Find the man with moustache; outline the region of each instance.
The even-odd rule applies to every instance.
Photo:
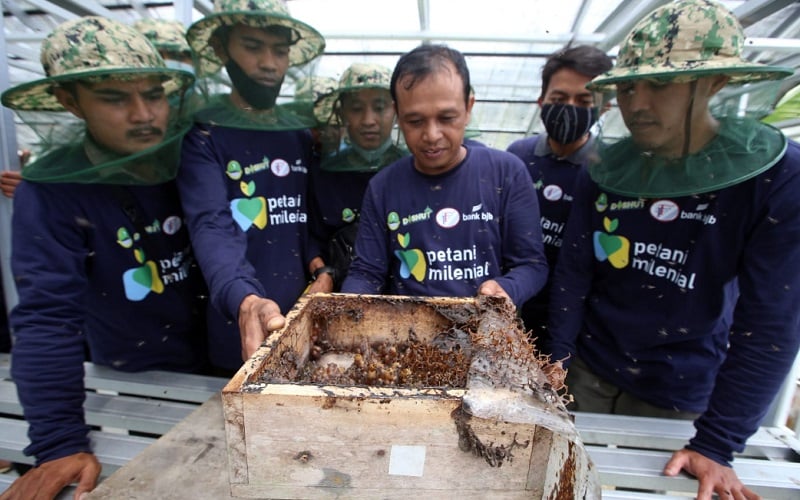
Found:
[[[219,374],[231,375],[261,344],[269,332],[283,325],[283,316],[305,290],[311,277],[315,279],[308,291],[331,291],[332,279],[309,235],[307,220],[307,185],[313,145],[309,128],[317,125],[313,118],[296,112],[297,108],[276,104],[288,68],[309,62],[324,50],[324,39],[315,29],[290,16],[284,4],[276,0],[217,0],[214,12],[189,27],[186,37],[195,53],[197,76],[212,78],[224,67],[232,83],[231,92],[217,95],[195,115],[195,126],[185,137],[177,182],[198,261],[209,286],[212,306],[209,318],[210,358]]]
[[[384,168],[371,179],[364,198],[356,244],[356,257],[342,288],[342,292],[440,296],[471,296],[479,294],[505,297],[518,306],[523,303],[544,286],[548,272],[543,250],[537,199],[532,183],[523,163],[513,154],[488,148],[464,146],[464,135],[474,102],[470,92],[469,72],[462,53],[442,45],[422,45],[401,57],[392,74],[391,91],[399,126],[412,154]]]
[[[100,17],[86,17],[64,22],[42,41],[41,59],[47,78],[13,87],[2,94],[3,105],[16,110],[41,113],[33,123],[49,123],[42,115],[69,112],[82,121],[82,135],[68,144],[56,145],[25,168],[22,182],[15,192],[11,265],[20,301],[9,315],[14,336],[11,371],[29,428],[30,445],[23,452],[36,457],[36,466],[18,479],[1,497],[5,499],[54,498],[62,488],[76,481],[76,497],[93,489],[102,468],[92,452],[82,405],[85,397],[83,364],[87,347],[93,363],[128,372],[155,369],[194,372],[205,369],[204,284],[193,257],[174,183],[180,139],[189,126],[172,117],[167,94],[181,95],[195,81],[191,73],[168,69],[154,47],[131,27]]]

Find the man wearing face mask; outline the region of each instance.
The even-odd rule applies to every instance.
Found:
[[[538,195],[546,257],[551,270],[554,268],[561,245],[562,235],[571,207],[574,181],[579,170],[584,167],[593,148],[594,141],[590,131],[598,116],[598,109],[592,92],[584,87],[595,77],[611,69],[613,63],[605,53],[593,46],[582,46],[566,47],[549,56],[542,70],[542,90],[538,101],[546,133],[516,141],[509,146],[507,150],[522,159],[527,166]],[[548,314],[549,282],[542,291],[524,304],[520,313],[525,325],[538,340],[539,345],[546,340]]]
[[[312,117],[304,116],[295,107],[276,104],[288,68],[308,63],[323,51],[325,43],[321,35],[311,27],[291,17],[285,5],[277,0],[216,0],[214,12],[192,25],[186,35],[194,54],[197,76],[213,80],[224,66],[232,84],[232,91],[210,97],[209,103],[195,114],[195,126],[184,139],[178,183],[192,241],[215,308],[209,318],[210,361],[221,375],[232,374],[260,345],[268,332],[283,326],[283,316],[302,294],[315,270],[324,267],[317,248],[312,244],[307,225],[307,185],[313,142],[308,128],[316,124]],[[329,274],[320,273],[308,291],[330,291],[333,283]]]

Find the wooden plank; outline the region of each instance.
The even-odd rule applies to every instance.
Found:
[[[226,465],[227,453],[220,396],[214,396],[152,445],[134,458],[123,468],[113,474],[99,485],[87,498],[94,500],[102,499],[115,500],[122,498],[128,500],[142,500],[231,499]]]

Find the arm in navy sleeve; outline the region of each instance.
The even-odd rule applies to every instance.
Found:
[[[688,447],[722,464],[728,464],[733,458],[733,452],[743,451],[746,441],[756,430],[795,361],[800,343],[800,203],[796,194],[800,191],[800,147],[791,143],[784,161],[769,169],[777,173],[757,181],[772,186],[763,197],[766,206],[746,244],[738,277],[740,295],[736,305],[726,359],[720,368],[707,410],[694,422],[697,432]],[[793,175],[779,176],[787,162],[792,162]]]
[[[181,155],[181,167],[176,179],[195,254],[209,287],[211,303],[230,320],[237,320],[240,305],[245,297],[252,294],[262,297],[267,296],[264,287],[256,278],[255,270],[246,258],[247,236],[235,223],[231,212],[224,179],[225,166],[222,159],[217,157],[213,147],[214,137],[196,125],[184,138]]]
[[[543,246],[538,201],[530,176],[521,161],[514,156],[513,161],[520,168],[511,168],[503,192],[507,194],[504,204],[504,210],[502,222],[502,262],[504,274],[494,280],[506,291],[515,304],[519,306],[540,291],[547,280],[548,268]]]
[[[85,266],[90,253],[79,225],[79,215],[59,203],[59,198],[39,186],[23,182],[15,192],[11,265],[20,301],[9,317],[15,337],[12,353],[11,375],[16,385],[25,418],[29,425],[28,435],[31,442],[24,450],[26,455],[35,455],[38,464],[81,452],[91,452],[87,426],[84,421],[83,404],[85,398],[83,365],[85,340],[83,331],[88,283]]]
[[[358,230],[355,245],[355,258],[342,285],[342,292],[347,293],[379,294],[385,292],[389,273],[390,260],[388,252],[385,217],[378,206],[380,196],[373,191],[375,185],[374,178],[369,184],[363,199]]]
[[[550,294],[549,313],[549,330],[551,339],[548,345],[543,346],[545,353],[550,354],[553,360],[566,360],[565,365],[569,365],[569,357],[576,355],[576,341],[582,326],[585,308],[584,304],[592,282],[593,262],[593,246],[590,222],[590,214],[596,193],[587,172],[583,170],[576,180],[574,199],[558,260],[554,272]]]

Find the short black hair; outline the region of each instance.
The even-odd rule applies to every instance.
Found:
[[[423,44],[403,55],[398,61],[392,74],[390,88],[392,99],[397,102],[396,86],[401,79],[410,76],[409,80],[404,84],[406,90],[411,89],[417,82],[434,73],[448,67],[448,62],[452,63],[462,80],[465,105],[469,103],[470,89],[470,75],[465,59],[462,53],[443,44]]]
[[[575,71],[590,78],[593,78],[610,70],[613,66],[612,60],[605,52],[591,45],[580,45],[572,47],[569,44],[558,51],[550,55],[542,69],[541,99],[545,96],[552,76],[559,70],[567,68]]]

